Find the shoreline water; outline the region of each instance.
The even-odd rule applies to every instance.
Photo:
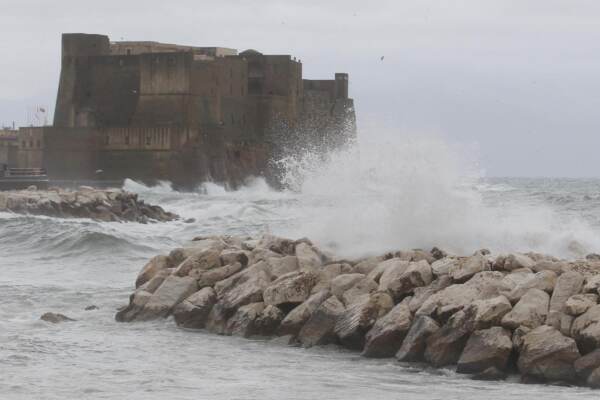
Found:
[[[390,359],[367,359],[352,351],[337,346],[307,349],[177,328],[172,319],[128,324],[114,322],[114,309],[126,303],[136,275],[147,260],[157,254],[165,254],[197,235],[227,234],[256,236],[266,232],[292,237],[309,236],[312,240],[323,225],[306,224],[312,217],[326,221],[336,203],[336,196],[269,191],[260,181],[232,193],[211,183],[197,192],[182,193],[171,190],[167,184],[154,187],[127,183],[124,189],[138,193],[145,202],[159,205],[197,222],[186,224],[183,220],[157,224],[116,224],[83,219],[65,219],[0,213],[1,284],[3,288],[0,327],[0,368],[9,371],[0,381],[0,391],[9,399],[36,398],[97,398],[118,397],[126,391],[132,399],[150,399],[208,397],[219,399],[240,398],[290,399],[316,398],[327,392],[330,399],[396,398],[399,393],[407,393],[414,399],[447,398],[478,399],[484,394],[491,399],[544,397],[550,399],[594,398],[596,392],[588,388],[473,381],[448,369],[419,368]],[[585,225],[574,225],[570,221],[584,221],[597,231],[598,209],[593,198],[598,191],[598,181],[591,182],[520,180],[485,180],[485,186],[477,187],[486,207],[502,207],[506,213],[519,215],[520,224],[490,231],[485,235],[456,231],[448,243],[458,248],[456,254],[468,254],[487,244],[494,253],[534,250],[567,258],[578,257],[565,249],[571,241],[580,242],[586,250],[582,255],[599,250]],[[357,224],[374,236],[365,238],[362,249],[371,254],[382,254],[380,232],[370,225]],[[40,314],[51,311],[60,312],[78,321],[57,325],[39,321]],[[334,247],[318,238],[319,244],[328,249],[352,249],[337,230],[329,230],[322,237],[341,240]],[[566,221],[566,225],[543,224],[531,216],[538,208],[552,209],[554,222]],[[414,246],[399,235],[390,250]],[[356,200],[356,207],[369,210],[373,206],[361,201],[362,191]],[[430,231],[444,229],[443,220],[425,227]],[[83,311],[90,304],[98,305],[99,311]],[[395,194],[383,189],[377,195],[387,197]],[[391,220],[401,225],[401,214]],[[409,225],[402,225],[408,233],[414,228]],[[339,197],[353,195],[343,190]],[[498,220],[485,224],[494,228]]]

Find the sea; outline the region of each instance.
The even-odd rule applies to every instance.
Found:
[[[305,349],[290,347],[264,340],[251,340],[177,328],[172,319],[135,323],[116,323],[114,316],[117,309],[128,302],[137,273],[151,256],[166,253],[199,235],[259,235],[267,233],[294,238],[307,237],[323,249],[339,257],[358,258],[394,250],[439,247],[453,254],[468,254],[485,247],[495,254],[534,251],[572,260],[600,250],[600,179],[534,178],[488,178],[478,162],[464,162],[468,158],[438,139],[385,143],[367,143],[327,155],[308,153],[278,160],[285,189],[273,190],[262,178],[249,179],[244,186],[233,189],[208,182],[191,191],[179,192],[167,182],[149,186],[127,179],[123,188],[138,193],[141,199],[182,215],[182,220],[165,223],[107,223],[81,219],[61,219],[0,213],[0,399],[264,399],[530,399],[596,399],[599,393],[587,388],[518,383],[516,377],[504,382],[476,382],[449,369],[434,370],[421,365],[403,364],[393,359],[375,360],[361,358],[357,353],[330,346]],[[43,312],[61,312],[77,321],[55,325],[39,320]]]

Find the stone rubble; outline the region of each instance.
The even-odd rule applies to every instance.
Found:
[[[163,222],[179,219],[178,215],[165,211],[162,207],[148,204],[138,198],[137,194],[118,189],[97,189],[85,186],[81,186],[76,190],[53,188],[46,190],[37,190],[33,187],[27,190],[13,191],[0,191],[0,212],[11,212],[20,214],[41,215],[62,218],[88,218],[99,221],[110,222],[134,222],[145,223],[158,221]]]
[[[600,263],[593,257],[582,260],[566,261],[539,254],[510,254],[493,257],[485,248],[468,257],[456,257],[439,249],[399,251],[360,260],[337,260],[319,249],[307,239],[293,240],[267,235],[260,238],[218,236],[200,237],[168,254],[154,257],[140,271],[129,304],[118,311],[116,319],[123,322],[144,321],[172,316],[180,328],[203,329],[213,333],[246,337],[278,337],[277,342],[306,347],[335,344],[360,352],[362,356],[379,358],[394,357],[401,362],[426,362],[435,367],[450,367],[475,379],[500,380],[519,373],[522,381],[600,386]]]

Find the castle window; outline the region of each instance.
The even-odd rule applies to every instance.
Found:
[[[22,141],[22,146],[20,147],[25,148],[26,148],[26,141]]]
[[[148,134],[146,137],[146,144],[147,146],[151,145],[151,138]]]
[[[129,135],[126,135],[125,138],[125,145],[129,145],[130,143]]]
[[[128,48],[126,51],[127,55],[131,55],[131,49]]]
[[[36,140],[36,146],[37,148],[41,148],[41,142],[38,138],[38,140]]]
[[[30,140],[29,143],[29,147],[32,148],[33,148],[33,140]]]

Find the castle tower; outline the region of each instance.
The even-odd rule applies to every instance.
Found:
[[[335,99],[348,99],[348,73],[335,73]]]
[[[88,57],[102,55],[108,55],[110,52],[110,44],[108,36],[93,34],[72,33],[72,34],[62,34],[62,51],[61,72],[54,117],[54,126],[63,127],[73,127],[81,125],[77,120],[77,107],[76,102],[80,91],[85,90],[80,82],[89,68]]]

